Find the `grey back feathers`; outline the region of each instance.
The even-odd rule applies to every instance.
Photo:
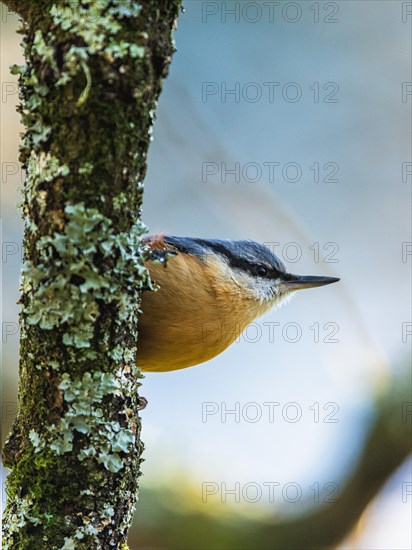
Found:
[[[232,241],[228,240],[207,239],[184,237],[164,236],[164,241],[175,249],[184,253],[194,255],[205,261],[211,254],[221,256],[232,267],[248,273],[253,276],[258,276],[271,279],[281,277],[286,273],[286,268],[279,258],[265,246],[252,240],[236,240]]]

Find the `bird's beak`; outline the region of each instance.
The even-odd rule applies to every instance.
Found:
[[[339,281],[339,278],[322,276],[302,276],[298,275],[288,274],[287,278],[284,282],[284,284],[288,290],[293,291],[304,289],[312,288],[326,285],[334,283]]]

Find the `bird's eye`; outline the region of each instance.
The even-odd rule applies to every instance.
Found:
[[[268,271],[266,267],[262,265],[258,265],[260,266],[257,266],[256,271],[258,276],[265,277],[268,273]]]

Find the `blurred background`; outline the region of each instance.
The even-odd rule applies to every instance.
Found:
[[[231,549],[232,529],[256,529],[257,547],[259,526],[271,517],[292,517],[320,506],[332,506],[360,451],[373,414],[373,405],[392,377],[410,361],[411,338],[411,106],[412,102],[411,43],[412,3],[393,0],[328,2],[209,2],[186,0],[175,37],[177,50],[159,102],[145,185],[144,220],[151,232],[219,238],[250,238],[267,244],[296,273],[342,277],[339,284],[299,294],[289,305],[258,320],[222,355],[203,365],[177,372],[146,375],[141,392],[150,402],[142,414],[145,448],[140,497],[130,541],[131,548],[186,548],[193,529],[207,536],[208,548]],[[21,61],[17,18],[3,7],[1,30],[1,146],[3,434],[7,433],[16,411],[18,355],[18,308],[22,223],[17,207],[23,178],[17,162],[19,124],[17,83],[7,67]],[[366,550],[411,548],[412,463],[409,459],[394,475],[363,516],[360,528],[340,547]]]

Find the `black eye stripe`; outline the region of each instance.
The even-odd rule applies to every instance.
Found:
[[[170,236],[165,236],[164,241],[183,253],[194,254],[204,261],[208,261],[209,257],[216,253],[225,258],[231,267],[235,268],[248,273],[252,276],[273,279],[284,276],[286,271],[280,260],[265,247],[253,241],[228,241],[208,239],[190,238],[182,238]],[[258,268],[266,268],[266,273],[258,273]],[[279,263],[280,270],[277,265]]]
[[[240,269],[247,272],[254,277],[258,276],[270,278],[275,278],[280,275],[279,271],[272,267],[264,265],[257,265],[244,259],[237,255],[233,254],[233,252],[223,245],[219,243],[207,241],[203,241],[206,246],[211,249],[223,255],[227,259],[229,263],[232,267]],[[267,271],[264,275],[257,272],[261,267]],[[197,242],[202,242],[199,238]]]
[[[281,273],[277,270],[275,268],[263,265],[259,265],[257,266],[251,266],[251,269],[249,270],[252,275],[259,276],[263,278],[274,279],[281,277]]]

